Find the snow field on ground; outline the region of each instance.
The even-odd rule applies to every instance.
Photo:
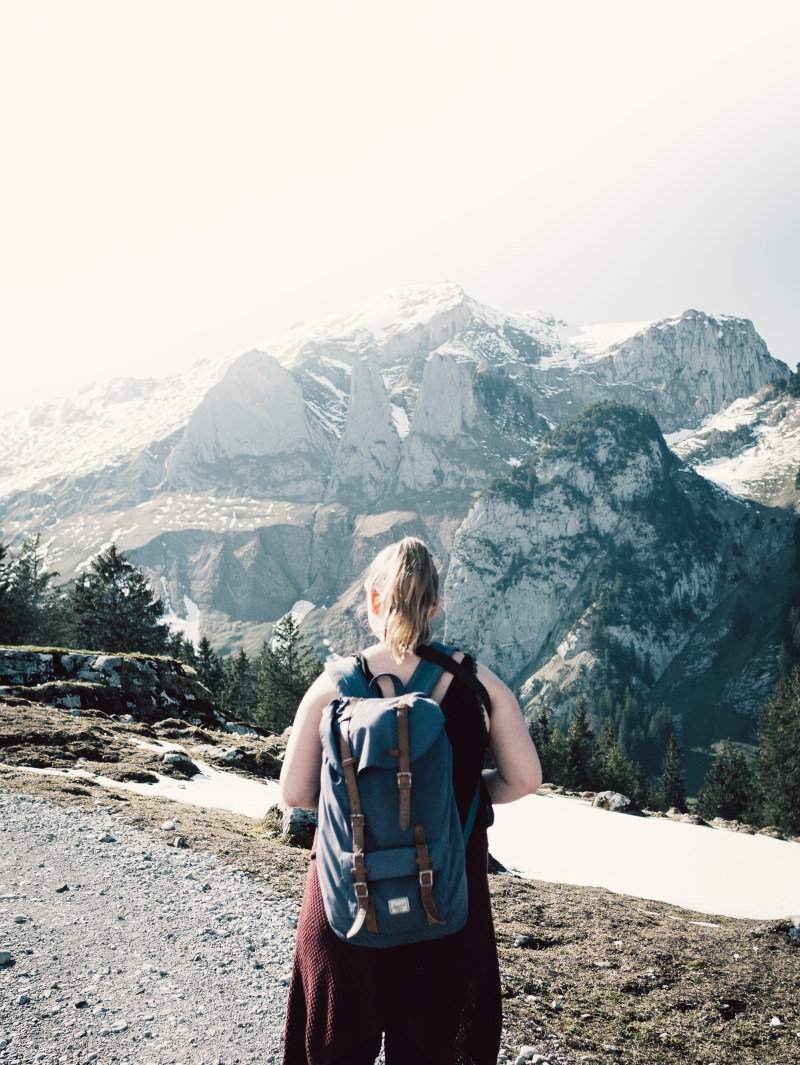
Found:
[[[495,823],[489,831],[490,851],[503,865],[533,879],[600,887],[631,896],[665,902],[704,913],[743,918],[764,919],[800,916],[800,844],[758,835],[748,835],[676,822],[663,818],[639,817],[592,808],[587,802],[561,796],[535,795],[495,809]]]
[[[583,801],[559,796],[537,795],[495,808],[495,824],[489,831],[490,851],[505,867],[533,880],[601,887],[635,897],[666,902],[703,913],[762,920],[800,915],[800,844],[766,837],[679,823],[666,819],[634,816],[595,809]],[[193,759],[202,771],[187,781],[162,776],[156,784],[119,783],[81,770],[42,770],[38,772],[89,777],[116,789],[124,788],[141,794],[160,794],[186,804],[237,812],[259,819],[281,799],[277,782],[248,779]]]

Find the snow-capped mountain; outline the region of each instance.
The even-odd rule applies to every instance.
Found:
[[[164,381],[119,381],[7,419],[0,461],[0,540],[13,545],[28,533],[41,532],[48,564],[68,580],[112,540],[148,570],[174,612],[191,603],[192,623],[223,649],[262,641],[272,622],[303,600],[317,605],[303,622],[322,650],[345,651],[362,636],[356,611],[361,573],[379,548],[407,533],[429,541],[445,570],[448,625],[536,703],[537,683],[573,692],[590,619],[593,574],[614,584],[615,553],[608,545],[622,538],[642,568],[663,555],[659,579],[639,585],[639,597],[665,616],[659,631],[627,623],[615,637],[671,702],[683,699],[681,683],[703,663],[675,664],[703,645],[706,665],[720,659],[714,642],[726,629],[735,591],[762,562],[778,586],[792,548],[789,515],[758,521],[770,535],[729,531],[752,520],[747,504],[704,494],[673,472],[660,431],[674,434],[682,458],[722,481],[719,448],[757,446],[790,468],[798,416],[786,387],[771,383],[790,376],[746,320],[691,311],[657,322],[575,327],[545,314],[502,313],[478,303],[453,283],[398,289],[322,323],[298,326],[262,350],[206,364]],[[717,671],[721,680],[710,701],[729,707],[728,680],[751,712],[775,668],[774,611],[766,606],[760,616],[770,632]],[[638,507],[658,513],[663,492],[678,513],[716,514],[714,535],[661,542],[659,525],[630,516]],[[625,417],[611,418],[600,434],[587,432],[578,414],[598,400],[626,404],[652,415],[645,436],[627,431]],[[530,472],[549,488],[533,507],[512,502]],[[555,463],[551,431],[566,424],[575,439]],[[511,503],[492,496],[490,485],[511,475]],[[546,437],[550,465],[531,467],[530,456]],[[610,455],[623,472],[609,481]],[[747,495],[752,484],[723,482]]]
[[[771,357],[749,321],[690,312],[661,322],[620,327],[570,327],[548,315],[501,313],[479,304],[452,283],[395,290],[319,325],[299,326],[274,341],[268,353],[253,351],[158,382],[125,380],[88,390],[63,402],[12,416],[6,424],[8,444],[0,460],[0,500],[33,490],[39,504],[51,501],[50,520],[83,510],[87,504],[144,503],[157,491],[219,491],[310,503],[338,501],[365,506],[428,490],[472,491],[528,454],[547,430],[594,400],[612,398],[651,410],[665,432],[695,428],[727,403],[750,394],[789,370]],[[18,519],[7,511],[3,521]]]

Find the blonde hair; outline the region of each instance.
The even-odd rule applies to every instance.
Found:
[[[365,579],[365,589],[368,595],[373,589],[379,594],[384,639],[396,661],[400,662],[406,654],[414,651],[417,646],[430,640],[432,632],[430,615],[438,594],[439,576],[431,553],[422,541],[413,537],[408,537],[383,549],[372,562]]]

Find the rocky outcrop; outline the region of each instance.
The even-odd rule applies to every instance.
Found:
[[[181,439],[166,461],[165,472],[171,486],[194,488],[211,483],[284,495],[288,498],[307,498],[322,493],[326,447],[324,435],[311,423],[301,389],[294,377],[271,356],[261,351],[252,351],[236,360],[220,382],[210,389],[191,417]]]
[[[703,479],[680,467],[666,446],[652,416],[614,405],[597,405],[554,432],[527,466],[483,492],[456,534],[445,586],[448,636],[475,646],[482,658],[507,678],[516,678],[529,711],[543,704],[554,708],[601,683],[616,682],[646,696],[683,652],[699,641],[703,624],[714,619],[716,638],[702,630],[708,653],[700,672],[711,669],[723,650],[728,654],[733,591],[748,572],[759,568],[770,581],[770,558],[784,567],[792,533],[792,520],[765,513],[753,520],[751,507],[715,490]],[[758,676],[774,675],[775,664],[763,662],[763,646],[733,649],[739,660],[725,664],[729,676],[747,677],[751,654],[759,663]],[[724,702],[724,689],[714,697]]]
[[[348,413],[343,433],[333,457],[328,494],[329,499],[346,499],[355,507],[372,504],[380,498],[393,483],[400,455],[401,441],[394,424],[388,396],[377,366],[365,358],[355,364],[351,373]]]
[[[15,648],[0,648],[0,697],[6,700],[27,701],[69,709],[95,709],[110,715],[130,715],[134,720],[153,723],[169,718],[180,717],[194,724],[212,728],[224,727],[227,719],[217,710],[210,692],[200,683],[192,667],[167,659],[141,656],[88,654],[66,651],[34,651]]]
[[[736,398],[752,395],[777,376],[788,376],[788,368],[771,357],[765,344],[749,320],[708,314],[688,309],[679,317],[655,323],[644,331],[612,347],[606,355],[592,364],[592,371],[606,382],[620,402],[646,407],[656,415],[663,432],[669,432],[698,426],[702,420]]]

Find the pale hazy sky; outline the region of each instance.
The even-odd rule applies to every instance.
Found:
[[[750,317],[776,356],[796,365],[800,163],[800,5],[794,0],[675,0],[657,5],[636,0],[457,0],[299,0],[160,0],[156,2],[0,0],[0,88],[3,98],[0,241],[0,406],[25,405],[98,376],[152,374],[267,344],[271,336],[300,320],[315,320],[395,285],[452,279],[481,301],[506,310],[546,310],[575,323],[655,319],[690,307]]]

